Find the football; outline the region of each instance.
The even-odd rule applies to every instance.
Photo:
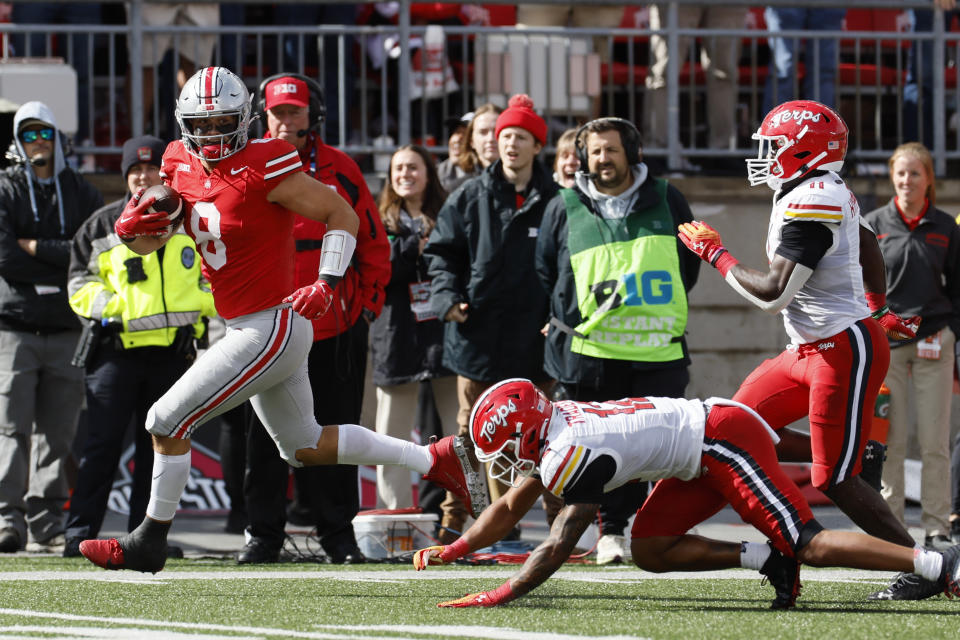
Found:
[[[171,222],[171,226],[174,230],[184,216],[184,204],[179,194],[172,188],[164,184],[160,184],[147,188],[142,195],[141,200],[150,197],[154,197],[157,199],[149,209],[151,213],[161,212],[166,212]]]

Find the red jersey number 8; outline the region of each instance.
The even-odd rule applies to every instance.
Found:
[[[208,267],[217,271],[227,263],[226,247],[221,239],[220,230],[220,213],[213,202],[196,202],[193,207],[193,212],[197,215],[191,216],[191,224],[196,243]]]

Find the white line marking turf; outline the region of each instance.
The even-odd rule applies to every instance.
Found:
[[[185,623],[144,619],[100,617],[13,609],[0,609],[0,614],[46,619],[128,625],[127,629],[88,627],[56,627],[58,633],[68,632],[79,638],[109,639],[134,637],[150,640],[220,640],[221,635],[183,633],[170,629],[171,627],[217,632],[254,634],[240,640],[256,640],[263,637],[303,638],[310,640],[409,640],[410,636],[372,636],[356,635],[356,631],[366,631],[415,634],[419,636],[444,638],[459,637],[471,637],[495,640],[583,640],[584,636],[554,633],[539,633],[507,628],[466,625],[439,625],[423,626],[401,625],[316,625],[320,629],[327,629],[331,632],[304,632],[275,628],[221,625],[206,623]],[[18,625],[0,630],[0,638],[11,638],[6,632],[50,632],[50,627]],[[645,640],[639,637],[618,635],[614,636],[590,636],[599,640]],[[140,627],[161,627],[159,631],[145,631]],[[236,636],[231,635],[231,640],[236,640]]]

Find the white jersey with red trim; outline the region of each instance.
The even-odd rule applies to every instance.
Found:
[[[624,400],[604,402],[585,402],[561,401],[555,402],[539,469],[542,484],[558,497],[573,488],[591,462],[604,455],[610,456],[616,464],[616,471],[603,488],[606,493],[634,479],[655,480],[671,477],[687,480],[699,475],[704,434],[705,412],[703,403],[699,400],[664,398],[630,398]]]
[[[203,261],[203,273],[210,283],[218,313],[228,319],[267,309],[280,304],[283,298],[295,289],[293,224],[295,213],[268,201],[266,196],[283,180],[301,170],[301,161],[295,148],[285,141],[274,139],[250,140],[241,151],[222,160],[208,173],[199,159],[187,152],[179,140],[169,143],[163,158],[164,179],[191,206],[184,224],[185,231],[195,240]]]
[[[860,217],[859,205],[854,195],[836,173],[828,172],[824,175],[806,180],[775,201],[769,224],[766,251],[768,260],[773,260],[781,240],[782,229],[787,223],[797,222],[822,224],[832,231],[833,242],[804,285],[782,311],[786,331],[794,344],[808,343],[835,335],[868,315],[860,263],[859,235]]]

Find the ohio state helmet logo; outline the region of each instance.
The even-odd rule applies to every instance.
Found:
[[[493,413],[483,424],[480,431],[480,436],[489,443],[493,443],[496,430],[499,427],[506,426],[506,417],[518,410],[512,398],[505,404],[501,404],[494,409]]]
[[[775,126],[781,125],[789,122],[793,120],[799,123],[806,121],[819,122],[822,115],[821,113],[815,113],[809,110],[792,110],[788,109],[773,115],[770,123]]]

